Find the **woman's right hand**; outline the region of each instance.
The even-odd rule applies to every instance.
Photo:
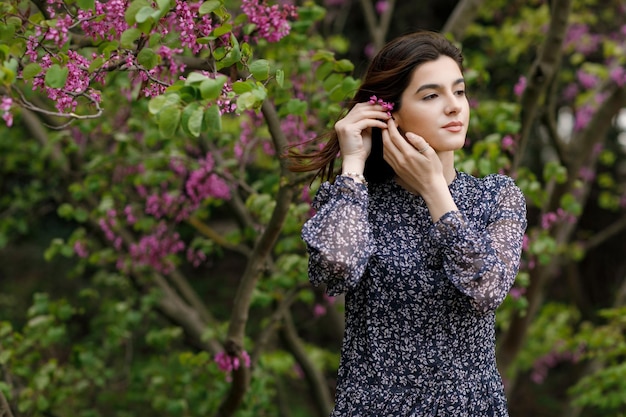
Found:
[[[372,137],[371,130],[375,127],[383,129],[387,128],[387,121],[390,117],[380,104],[365,103],[358,103],[351,109],[347,115],[335,124],[335,129],[338,137],[344,172],[353,172],[362,173],[363,171],[365,162],[371,150],[371,143]]]

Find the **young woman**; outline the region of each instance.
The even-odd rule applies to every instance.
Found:
[[[430,32],[416,32],[391,41],[375,56],[344,118],[338,121],[325,146],[294,169],[300,171],[317,170],[324,180],[314,200],[315,215],[304,225],[302,235],[310,254],[309,273],[312,284],[325,284],[329,295],[346,294],[346,324],[333,417],[434,416],[508,416],[503,386],[495,361],[495,311],[511,288],[518,270],[526,218],[525,199],[511,178],[498,174],[479,179],[454,169],[454,151],[464,146],[470,115],[464,86],[461,52],[441,35]],[[335,177],[333,168],[336,154],[342,157],[342,173]]]

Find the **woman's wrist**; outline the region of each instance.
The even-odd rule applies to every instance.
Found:
[[[353,172],[361,174],[364,172],[365,161],[357,158],[344,158],[342,162],[342,172]]]
[[[367,182],[365,178],[362,174],[355,172],[351,172],[343,171],[341,175],[342,176],[352,178],[354,181],[367,185]]]

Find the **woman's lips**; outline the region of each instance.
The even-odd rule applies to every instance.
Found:
[[[442,127],[442,128],[451,132],[457,133],[463,130],[463,124],[460,122],[450,122]]]

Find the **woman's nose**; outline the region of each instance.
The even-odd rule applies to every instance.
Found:
[[[455,114],[460,112],[462,107],[460,101],[462,98],[455,95],[456,94],[451,94],[451,95],[448,99],[445,109],[446,114]]]

